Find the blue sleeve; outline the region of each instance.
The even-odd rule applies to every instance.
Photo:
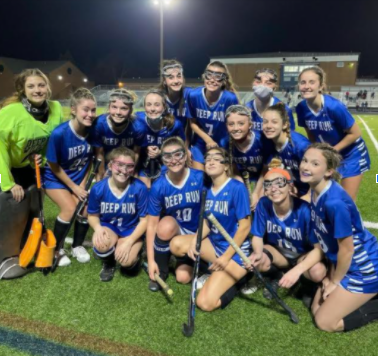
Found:
[[[175,119],[175,120],[177,127],[176,131],[178,136],[185,142],[186,139],[185,132],[184,128],[181,122]]]
[[[239,103],[239,102],[238,98],[236,94],[232,92],[232,94],[233,94],[229,104],[229,106],[234,105],[238,105]]]
[[[296,125],[295,127],[295,122],[293,114],[291,109],[286,105],[286,110],[288,114],[290,123],[290,129],[293,131],[295,131]]]
[[[295,143],[298,157],[299,157],[301,161],[304,155],[304,154],[308,147],[311,143],[307,138],[303,136],[298,136],[302,139],[299,140]]]
[[[89,214],[100,214],[101,210],[101,203],[100,198],[98,192],[98,188],[97,190],[95,185],[91,190],[89,195],[88,204],[87,210]]]
[[[196,118],[196,109],[194,106],[195,100],[193,99],[193,95],[194,91],[191,91],[188,96],[187,101],[187,119]]]
[[[154,216],[159,216],[162,209],[162,205],[160,200],[159,191],[160,185],[156,183],[152,184],[152,186],[150,190],[148,201],[148,214]]]
[[[350,212],[346,203],[340,200],[335,201],[327,201],[325,205],[326,211],[328,217],[332,223],[334,228],[334,236],[337,240],[337,238],[343,238],[348,237],[353,235],[352,226],[352,222]]]
[[[53,132],[50,137],[48,142],[47,151],[46,155],[47,161],[54,163],[59,164],[61,155],[60,154],[61,143],[60,142],[60,135],[53,131]]]
[[[249,195],[247,189],[242,183],[238,182],[240,184],[237,184],[233,192],[233,201],[235,205],[236,214],[237,220],[239,220],[243,219],[248,216],[250,216],[251,210],[250,212]]]
[[[256,207],[252,225],[252,229],[251,231],[253,236],[256,236],[260,238],[263,238],[265,234],[266,230],[266,226],[267,218],[265,213],[264,198],[260,199]]]
[[[228,152],[229,146],[229,138],[227,137],[225,137],[221,139],[220,142],[219,146],[222,148],[226,149]]]
[[[148,205],[148,190],[144,183],[141,183],[140,186],[138,195],[137,208],[138,213],[139,217],[145,217],[147,214],[148,213],[147,209]]]
[[[335,120],[336,124],[344,130],[348,130],[349,129],[354,125],[355,121],[354,119],[347,109],[341,102],[337,101],[335,106],[330,108],[330,110],[327,110],[330,117]]]

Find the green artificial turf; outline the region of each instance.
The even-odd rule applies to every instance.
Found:
[[[113,281],[109,283],[100,282],[98,275],[102,264],[92,258],[89,264],[82,265],[74,261],[71,266],[59,269],[53,274],[45,276],[38,272],[29,274],[21,279],[0,282],[0,312],[19,316],[32,321],[38,321],[69,330],[73,333],[85,333],[97,338],[111,342],[132,345],[167,355],[190,356],[305,355],[377,355],[377,345],[378,323],[372,324],[358,330],[344,334],[329,334],[316,329],[308,312],[299,300],[285,291],[279,293],[298,315],[301,322],[297,325],[293,324],[274,301],[268,301],[263,298],[261,290],[249,297],[238,297],[224,310],[206,313],[197,309],[195,323],[195,332],[192,338],[185,338],[181,331],[182,323],[186,321],[190,287],[177,284],[172,274],[168,281],[174,292],[173,302],[169,303],[161,292],[153,294],[147,290],[148,278],[144,271],[134,278],[124,278],[117,272]],[[362,125],[360,125],[371,156],[372,164],[371,171],[365,174],[359,194],[357,203],[364,220],[378,223],[377,186],[374,175],[378,172],[378,156],[375,148]],[[58,211],[47,197],[45,203],[45,212],[48,226],[52,228]],[[378,139],[378,117],[364,116],[364,119]],[[0,338],[0,356],[28,355],[3,346]],[[371,230],[377,236],[378,231]]]

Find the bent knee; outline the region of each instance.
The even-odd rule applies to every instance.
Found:
[[[179,233],[178,230],[178,225],[174,218],[170,217],[165,217],[160,221],[157,229],[157,233],[158,237],[162,240],[168,241],[172,239],[173,237]]]
[[[337,330],[337,325],[338,323],[324,317],[318,315],[316,316],[315,317],[315,323],[318,328],[323,331],[330,332],[336,332]]]
[[[176,281],[181,284],[187,284],[191,282],[192,278],[191,274],[183,271],[179,272],[176,269]]]
[[[209,298],[203,297],[202,298],[200,294],[196,301],[197,303],[197,307],[206,312],[210,312],[218,308],[220,301],[218,301],[218,303],[214,300]]]
[[[318,283],[322,281],[325,278],[326,274],[326,269],[324,264],[322,263],[318,263],[312,267],[309,271],[309,275],[310,277],[313,282]]]

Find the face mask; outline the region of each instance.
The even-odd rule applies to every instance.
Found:
[[[159,116],[161,117],[154,119],[149,119],[151,118],[147,117],[147,122],[150,127],[153,131],[160,131],[161,129],[161,124],[163,120],[163,115]]]
[[[253,91],[256,97],[262,100],[263,100],[271,96],[273,92],[273,89],[270,88],[262,85],[256,85],[258,86],[253,86]]]

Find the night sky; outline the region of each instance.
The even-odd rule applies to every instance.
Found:
[[[183,62],[186,77],[199,77],[211,56],[228,56],[254,53],[284,51],[307,52],[361,52],[359,76],[378,76],[378,1],[373,0],[171,0],[172,4],[165,10],[164,57],[177,59]],[[34,60],[56,60],[69,51],[75,64],[98,83],[113,83],[120,77],[154,77],[158,75],[159,59],[159,10],[152,0],[0,0],[0,56]]]

